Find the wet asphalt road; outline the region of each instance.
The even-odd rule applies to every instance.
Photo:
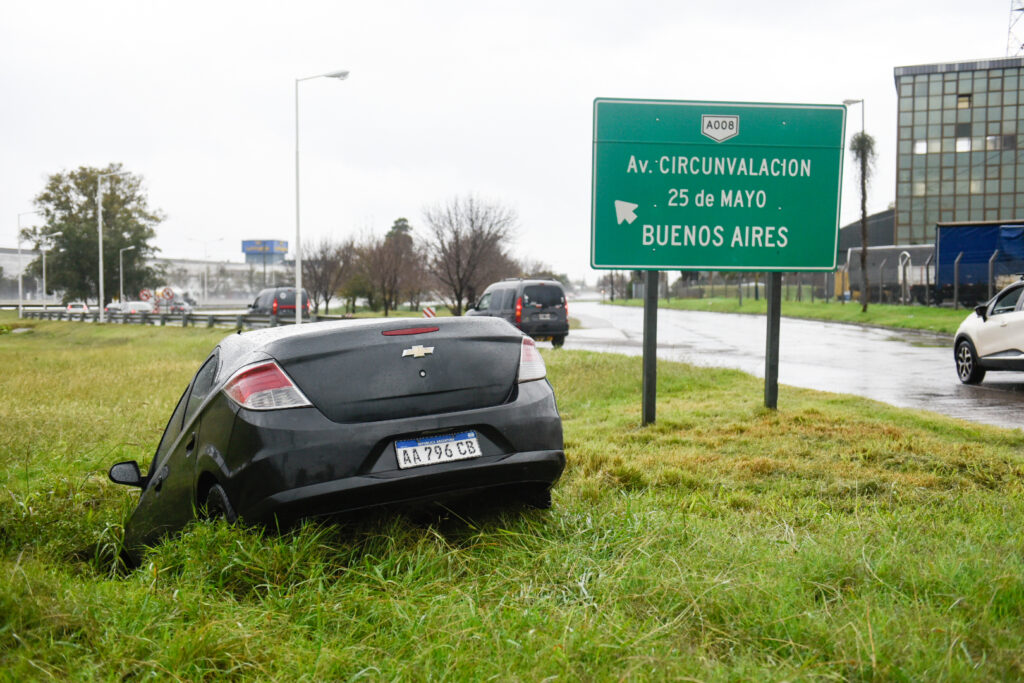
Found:
[[[1024,373],[990,372],[981,386],[961,385],[955,373],[951,338],[942,335],[898,331],[784,318],[781,322],[779,380],[782,384],[862,396],[898,406],[928,410],[968,420],[1010,428],[1024,428]],[[658,358],[706,366],[734,368],[764,377],[766,317],[760,316],[661,310],[658,321]],[[585,328],[572,331],[566,341],[566,348],[612,352],[641,356],[643,309],[578,302],[570,305],[570,315],[580,321]]]

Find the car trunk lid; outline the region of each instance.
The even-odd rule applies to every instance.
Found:
[[[355,326],[344,335],[299,337],[273,346],[271,354],[313,404],[330,419],[337,422],[364,422],[441,413],[497,405],[509,399],[515,385],[522,337],[502,320],[473,318],[425,323],[417,321],[394,322]]]

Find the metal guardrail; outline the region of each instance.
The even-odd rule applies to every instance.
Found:
[[[256,329],[295,324],[294,315],[276,316],[259,316],[239,314],[195,313],[184,313],[178,314],[156,313],[123,314],[119,312],[110,312],[105,314],[106,322],[110,324],[141,324],[139,325],[221,328],[242,330],[247,329]],[[50,310],[25,310],[22,317],[44,320],[90,322],[99,322],[99,311],[81,312],[69,312],[63,309]],[[343,319],[343,316],[320,316],[312,313],[304,322],[314,322]]]

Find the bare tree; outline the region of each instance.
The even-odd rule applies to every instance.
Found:
[[[314,312],[319,312],[320,303],[323,302],[325,314],[329,312],[329,303],[352,273],[355,254],[355,245],[352,239],[340,244],[330,237],[323,237],[313,248],[303,262],[303,281],[312,301]]]
[[[505,251],[506,244],[511,238],[517,219],[514,210],[497,203],[492,203],[470,195],[451,199],[444,205],[425,210],[425,218],[429,231],[424,243],[428,267],[453,315],[461,315],[465,305],[489,283],[504,276],[502,272],[511,261]]]

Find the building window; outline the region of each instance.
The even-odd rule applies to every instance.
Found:
[[[960,137],[971,137],[971,123],[958,123],[955,127],[955,136],[959,138]]]
[[[918,140],[914,142],[914,154],[922,155],[927,153],[927,140]]]
[[[1007,150],[1017,149],[1017,139],[1016,135],[1002,135],[1002,149]]]
[[[961,138],[957,138],[956,143],[956,152],[971,152],[971,138],[967,137],[963,137]]]
[[[994,135],[990,135],[985,137],[985,147],[987,151],[996,151],[1000,149],[1001,140],[1000,136]]]
[[[969,109],[971,106],[971,94],[959,94],[957,97],[957,109]]]

